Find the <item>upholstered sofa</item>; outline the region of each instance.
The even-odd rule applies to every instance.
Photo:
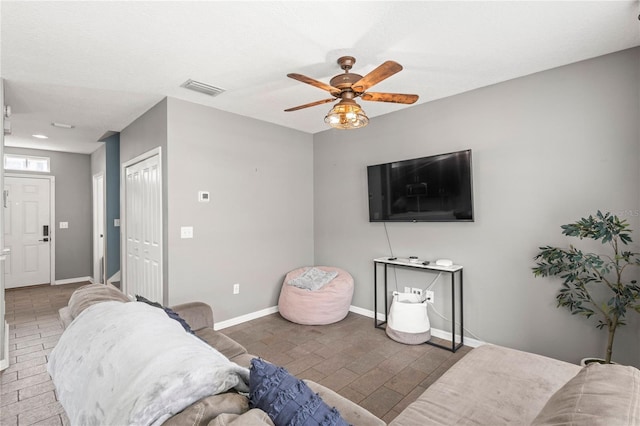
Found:
[[[206,425],[213,426],[232,425],[275,425],[266,414],[258,409],[250,409],[248,397],[232,390],[224,393],[203,398],[194,403],[165,421],[163,425],[174,426],[187,425],[191,426]],[[238,365],[249,368],[255,356],[248,353],[244,347],[219,331],[214,330],[213,312],[210,306],[201,302],[191,302],[170,307],[190,326],[196,335]],[[117,301],[125,303],[131,301],[113,285],[92,284],[78,288],[72,295],[67,306],[59,310],[59,316],[62,324],[65,329],[90,306],[101,302]],[[325,387],[309,380],[304,380],[305,384],[315,393],[317,393],[328,406],[335,407],[347,422],[354,425],[385,426],[384,422],[365,409]]]
[[[636,425],[640,424],[640,370],[632,367],[613,365],[593,365],[586,368],[534,354],[493,345],[485,345],[473,350],[454,365],[391,422],[389,426],[451,425],[455,424],[474,425]],[[231,391],[202,398],[165,421],[165,425],[274,425],[265,411],[250,407],[248,398],[240,393]],[[189,324],[198,336],[237,364],[248,367],[253,357],[239,344],[213,328],[212,308],[203,303],[195,302],[172,307],[174,311]],[[68,306],[60,310],[60,318],[67,327],[85,309],[95,303],[112,300],[129,301],[114,288],[98,285],[92,285],[78,291],[71,298]],[[309,388],[316,393],[331,407],[336,407],[346,422],[355,425],[385,425],[383,421],[335,392],[311,381],[305,381]]]

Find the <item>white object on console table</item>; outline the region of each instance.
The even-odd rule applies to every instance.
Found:
[[[464,268],[460,265],[443,266],[437,265],[436,266],[435,262],[431,262],[426,265],[422,263],[426,261],[421,259],[419,263],[412,262],[409,258],[398,258],[383,257],[374,259],[374,262],[383,263],[406,266],[425,269],[437,270],[449,272],[456,272]]]

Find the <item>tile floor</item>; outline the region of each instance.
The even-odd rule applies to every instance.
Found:
[[[455,353],[428,345],[404,345],[389,339],[383,330],[374,328],[373,319],[349,312],[346,319],[335,324],[324,326],[304,326],[287,322],[278,313],[225,329],[223,332],[246,347],[249,352],[284,367],[298,377],[318,382],[357,403],[388,423],[449,368],[472,349],[468,347],[462,347]]]
[[[0,426],[21,425],[57,425],[68,424],[68,420],[61,406],[57,401],[53,385],[46,370],[47,357],[56,343],[63,330],[58,318],[57,310],[66,305],[73,290],[87,283],[79,283],[57,286],[37,286],[18,289],[9,289],[5,291],[6,319],[9,325],[9,354],[10,366],[0,375]]]
[[[245,346],[249,352],[286,368],[295,375],[321,383],[362,406],[387,422],[391,420],[452,365],[469,352],[470,348],[464,347],[454,353],[428,345],[402,345],[387,338],[383,330],[374,329],[372,319],[350,313],[345,320],[329,326],[304,326],[293,324],[274,314],[225,329],[223,332]],[[10,367],[0,375],[0,425],[67,425],[69,420],[57,400],[53,385],[46,371],[47,357],[63,331],[56,314],[59,308],[65,306],[73,290],[85,283],[55,286],[41,286],[6,290],[6,318],[9,324]]]

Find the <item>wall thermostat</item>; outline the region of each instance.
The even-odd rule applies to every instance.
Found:
[[[209,202],[210,200],[210,193],[207,191],[199,191],[198,194],[198,201],[201,202]]]

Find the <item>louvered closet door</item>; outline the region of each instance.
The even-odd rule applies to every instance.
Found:
[[[162,303],[163,299],[162,276],[162,226],[161,177],[159,163],[159,156],[156,155],[126,168],[126,185],[125,189],[126,217],[126,253],[127,259],[125,284],[128,295],[141,295],[151,300]]]

